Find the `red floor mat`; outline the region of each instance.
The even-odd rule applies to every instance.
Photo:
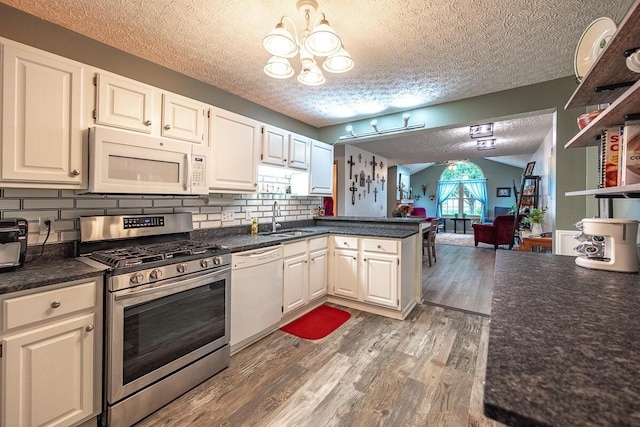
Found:
[[[315,340],[325,337],[331,333],[350,318],[350,313],[330,306],[323,305],[318,307],[301,317],[282,327],[281,330],[304,339]]]

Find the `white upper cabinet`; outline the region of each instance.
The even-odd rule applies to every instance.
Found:
[[[82,116],[83,102],[82,91],[84,72],[82,65],[67,59],[26,47],[22,49],[5,43],[2,47],[2,88],[1,179],[3,187],[26,187],[78,189],[87,187],[87,167],[83,160],[83,131]]]
[[[126,79],[98,73],[96,79],[97,93],[95,119],[97,124],[107,125],[151,134],[155,114],[153,110],[153,88],[143,84]]]
[[[288,166],[292,168],[307,170],[309,166],[309,150],[310,140],[309,138],[294,134],[289,134],[288,161]]]
[[[205,113],[208,108],[203,103],[174,94],[163,93],[162,98],[163,109],[161,130],[162,136],[194,142],[203,142],[204,138]]]
[[[257,168],[260,146],[261,124],[257,121],[211,106],[211,111],[209,136],[211,147],[210,188],[213,193],[219,192],[252,193],[257,191]]]
[[[333,188],[333,172],[334,150],[333,145],[327,144],[319,141],[311,140],[310,155],[310,167],[309,190],[309,194],[322,195],[331,195]]]
[[[289,133],[285,130],[269,126],[262,126],[262,148],[261,159],[262,163],[278,166],[287,166],[288,146],[288,137]]]
[[[262,147],[261,160],[263,164],[287,167],[296,169],[307,170],[309,166],[309,151],[310,139],[306,137],[288,132],[289,131],[266,125],[262,127]]]
[[[198,143],[203,143],[207,105],[195,100],[171,93],[119,76],[114,76],[104,73],[98,73],[96,77],[96,101],[95,122],[98,124],[116,127],[164,137]]]

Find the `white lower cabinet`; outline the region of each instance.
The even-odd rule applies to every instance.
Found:
[[[19,296],[8,295],[1,299],[2,324],[0,335],[2,350],[0,383],[1,387],[0,412],[0,425],[4,427],[25,426],[68,426],[80,424],[98,415],[101,409],[102,359],[102,279],[93,278],[71,283],[42,288],[37,292]]]
[[[379,304],[395,308],[399,305],[398,297],[398,271],[399,257],[397,256],[363,252],[363,293],[362,297],[363,301]]]
[[[328,260],[327,237],[321,237],[323,238],[310,239],[309,245],[310,249],[309,256],[309,300],[313,300],[327,294],[328,284]]]
[[[349,236],[332,236],[331,279],[329,288],[330,302],[397,318],[404,318],[417,302],[415,278],[418,274],[414,253],[418,250],[415,235],[406,239],[360,238]]]
[[[285,315],[308,304],[315,299],[327,294],[327,256],[328,252],[327,245],[327,236],[307,239],[285,244],[284,253],[283,296],[283,314]]]
[[[283,314],[286,314],[305,305],[308,301],[308,261],[307,242],[303,241],[285,245],[284,271],[283,278]],[[303,252],[299,252],[295,254],[287,256],[287,249],[292,250],[291,247],[304,247]]]

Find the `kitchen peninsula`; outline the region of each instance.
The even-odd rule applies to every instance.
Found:
[[[486,416],[513,426],[580,425],[640,425],[640,386],[636,378],[640,367],[640,275],[587,269],[576,265],[573,257],[521,252],[498,251],[496,257],[484,400]]]

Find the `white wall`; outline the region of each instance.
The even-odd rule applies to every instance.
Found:
[[[338,164],[337,197],[338,201],[337,212],[338,216],[386,217],[387,203],[387,182],[388,178],[387,169],[387,159],[379,156],[375,156],[376,164],[376,175],[372,176],[373,171],[370,163],[375,155],[369,152],[350,145],[345,145],[336,150],[336,160]],[[370,177],[371,182],[369,187],[366,182],[361,187],[360,172],[364,172],[365,178]],[[353,204],[352,202],[352,193],[350,189],[353,185],[357,188]],[[351,169],[347,163],[351,157],[355,163]],[[354,175],[358,174],[358,180],[356,183]],[[382,184],[383,177],[385,181],[383,191]],[[382,161],[383,167],[379,168]],[[377,194],[373,193],[377,189]]]
[[[552,178],[556,174],[554,173],[555,165],[555,126],[545,137],[538,149],[533,155],[530,160],[536,162],[533,174],[541,177],[539,190],[540,200],[540,208],[545,206],[549,209],[545,215],[545,221],[542,225],[543,231],[551,231],[555,229],[555,216],[556,208],[555,185]]]

